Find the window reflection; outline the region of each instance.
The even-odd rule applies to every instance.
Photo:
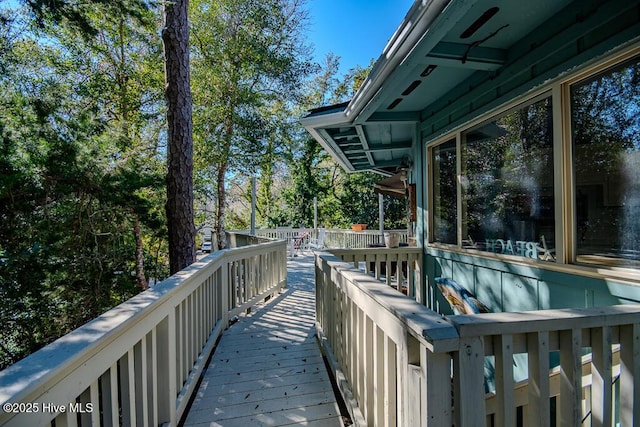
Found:
[[[554,240],[553,156],[551,98],[547,98],[507,114],[495,120],[472,129],[463,135],[462,156],[462,230],[464,238],[478,249],[498,253],[548,260],[554,260],[553,250]]]
[[[582,262],[615,265],[640,266],[640,162],[640,61],[636,59],[609,71],[571,87],[573,147],[575,181],[576,243],[577,262]]]
[[[457,244],[457,235],[456,231],[457,223],[456,201],[457,197],[456,182],[456,144],[455,139],[446,142],[436,147],[432,150],[433,192],[433,241],[442,243]]]

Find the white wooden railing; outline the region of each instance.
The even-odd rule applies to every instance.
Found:
[[[397,248],[378,248],[356,249],[329,249],[328,251],[342,260],[351,264],[357,269],[362,269],[365,273],[373,276],[379,280],[384,280],[386,284],[398,290],[419,302],[422,302],[421,277],[420,269],[422,262],[422,248],[414,247],[401,247]]]
[[[612,426],[616,420],[623,426],[638,425],[640,418],[640,306],[634,305],[512,313],[500,313],[443,317],[415,301],[401,296],[394,290],[329,254],[319,254],[316,258],[317,325],[318,335],[354,420],[361,425],[435,426],[516,426],[517,406],[524,407],[524,426],[551,426],[551,397],[557,396],[556,425],[581,426],[583,418],[588,417],[592,426]],[[528,378],[526,387],[515,383],[513,373],[517,353],[526,355]],[[496,392],[488,396],[485,392],[485,362],[492,359]],[[560,366],[552,371],[549,361],[551,352],[559,356]],[[614,396],[614,381],[619,382],[619,394]],[[589,363],[589,375],[583,375],[584,363]],[[620,363],[616,366],[614,355],[618,347]],[[591,353],[591,358],[583,358],[583,353]],[[583,392],[591,394],[583,400]]]
[[[370,245],[384,243],[383,237],[379,230],[369,230],[357,231],[341,229],[325,229],[324,246],[328,248],[366,248]],[[310,228],[284,228],[266,229],[256,230],[256,235],[270,238],[290,240],[298,236],[302,233],[308,233],[312,239],[317,239],[317,230]],[[394,232],[398,234],[402,243],[407,243],[408,239],[407,234],[407,230],[385,230]]]
[[[206,361],[219,337],[228,325],[229,318],[248,309],[256,303],[286,286],[286,242],[276,241],[215,252],[162,282],[6,369],[0,373],[0,426],[49,426],[53,420],[56,426],[92,425],[175,426],[183,415]]]
[[[325,237],[326,247],[331,248],[366,248],[370,245],[377,244],[384,244],[383,237],[379,230],[368,230],[358,231],[334,229],[327,229]],[[398,234],[402,243],[407,243],[407,229],[403,230],[385,230],[385,232],[393,232]]]

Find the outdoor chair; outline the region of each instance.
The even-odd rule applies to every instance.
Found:
[[[311,250],[322,250],[324,247],[324,240],[326,232],[326,228],[319,228],[318,231],[317,238],[315,239],[310,239],[308,245]]]
[[[541,241],[540,239],[541,244],[535,245],[537,250],[539,259],[546,261],[555,261],[555,248],[547,248],[547,243],[544,235],[541,235]]]
[[[299,252],[303,252],[309,249],[309,240],[310,234],[307,232],[302,232],[290,239],[290,253],[291,257],[296,257]]]

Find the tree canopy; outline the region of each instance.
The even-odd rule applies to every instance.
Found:
[[[172,196],[167,179],[172,152],[192,158],[192,169],[179,169],[180,178],[193,178],[193,200],[183,199],[174,209],[191,228],[213,225],[220,231],[246,226],[250,177],[258,177],[258,227],[313,225],[313,198],[318,197],[321,225],[344,227],[367,211],[377,217],[377,199],[371,188],[378,175],[346,175],[304,130],[297,120],[308,109],[350,98],[368,71],[359,67],[339,78],[339,58],[330,55],[324,64],[313,64],[304,32],[308,17],[302,0],[268,0],[264,2],[220,0],[195,0],[190,3],[191,32],[187,58],[192,98],[193,145],[174,145],[172,133],[189,134],[188,127],[170,126],[174,109],[166,86],[177,77],[165,72],[168,26],[161,8],[148,2],[45,2],[24,0],[25,8],[15,11],[0,6],[0,148],[0,319],[6,326],[0,334],[0,367],[7,366],[157,282],[185,265],[170,265],[170,246],[175,246],[187,262],[199,236],[182,232],[182,246],[171,243],[168,224],[172,224],[171,213],[165,206]],[[190,190],[176,189],[173,194],[184,194]],[[183,108],[184,120],[192,115]]]

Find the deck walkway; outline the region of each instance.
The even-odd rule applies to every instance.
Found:
[[[315,302],[313,256],[295,258],[288,262],[288,289],[284,292],[266,303],[255,307],[250,315],[242,317],[224,333],[213,355],[185,422],[184,426],[280,426],[289,425],[342,426],[339,408],[321,354],[315,335]]]

